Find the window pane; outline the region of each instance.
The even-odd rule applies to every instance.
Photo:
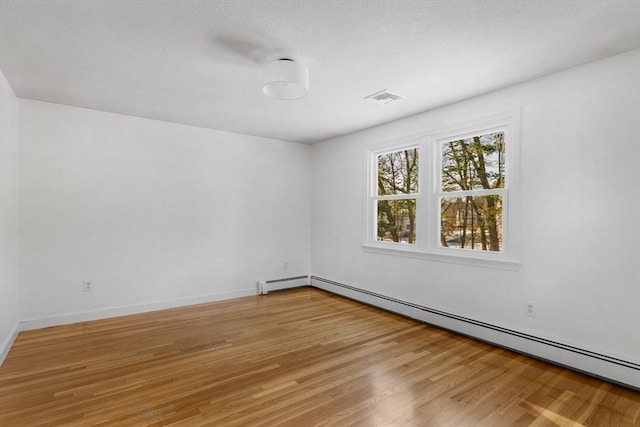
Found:
[[[418,174],[419,170],[418,161],[418,148],[408,149],[379,155],[377,159],[377,177],[378,195],[414,194],[418,192]]]
[[[449,197],[441,198],[441,213],[440,246],[445,247],[490,251],[502,251],[503,205],[501,195],[486,195],[484,196]]]
[[[416,221],[416,199],[407,199],[403,200],[381,200],[377,201],[377,240],[379,241],[415,244]]]
[[[449,141],[442,144],[442,192],[453,191],[482,189],[505,188],[505,151],[504,132],[496,132],[464,139]]]

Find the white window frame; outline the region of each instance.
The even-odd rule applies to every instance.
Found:
[[[418,192],[414,193],[404,193],[392,195],[378,195],[378,189],[377,176],[378,158],[380,155],[417,148],[418,150],[418,161],[421,162],[421,145],[414,142],[404,145],[395,145],[390,148],[382,148],[371,152],[371,162],[374,162],[370,166],[374,172],[372,177],[373,181],[370,189],[370,199],[373,206],[371,207],[374,220],[372,224],[373,228],[370,228],[369,232],[372,233],[372,240],[383,245],[389,245],[390,249],[398,245],[413,247],[414,244],[379,242],[377,240],[377,224],[378,210],[377,212],[378,201],[385,200],[405,200],[416,199],[416,212],[418,209],[418,202],[420,194],[424,191],[421,186],[422,184],[422,173],[420,168],[418,172]],[[418,229],[416,229],[416,237],[418,234]]]
[[[518,246],[519,242],[520,202],[520,109],[515,109],[504,113],[433,131],[427,131],[393,141],[373,145],[367,148],[367,186],[365,232],[363,247],[366,251],[383,254],[427,259],[435,261],[514,270],[520,267]],[[487,190],[481,189],[464,192],[471,195],[502,194],[503,212],[502,251],[498,252],[453,248],[440,246],[440,197],[445,196],[455,197],[455,192],[441,192],[441,150],[444,142],[498,131],[505,132],[505,188]],[[401,199],[416,198],[416,243],[412,244],[377,241],[377,201],[391,196],[380,197],[377,193],[377,158],[381,154],[403,150],[410,148],[418,148],[419,162],[419,186],[417,194],[401,195]]]

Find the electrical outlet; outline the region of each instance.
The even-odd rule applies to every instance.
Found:
[[[528,302],[525,302],[525,315],[531,317],[535,317],[536,315],[536,311],[535,302],[530,301],[526,301]]]
[[[84,281],[82,287],[83,292],[92,292],[93,289],[91,281]]]

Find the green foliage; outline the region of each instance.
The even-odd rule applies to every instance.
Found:
[[[400,200],[378,200],[377,240],[384,241],[402,242],[411,244],[415,243],[416,199],[402,199]]]

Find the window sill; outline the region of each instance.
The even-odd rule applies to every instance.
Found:
[[[395,244],[391,245],[364,243],[362,248],[367,252],[386,255],[401,256],[426,260],[466,265],[480,267],[516,271],[521,267],[521,262],[516,260],[502,258],[498,259],[485,256],[467,256],[458,253],[454,254],[447,254],[433,251],[428,251],[412,248],[407,245],[401,245]]]

